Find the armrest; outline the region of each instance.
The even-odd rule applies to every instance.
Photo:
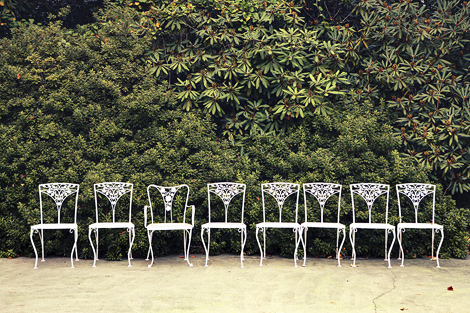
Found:
[[[194,228],[195,211],[195,206],[193,205],[191,205],[186,207],[191,208],[192,212],[191,217],[191,223]]]
[[[144,226],[147,227],[147,214],[148,206],[144,206]]]

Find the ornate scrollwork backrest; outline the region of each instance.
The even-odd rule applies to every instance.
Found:
[[[42,194],[46,194],[51,197],[55,204],[58,212],[58,223],[60,223],[60,215],[62,206],[64,202],[70,195],[75,194],[75,210],[74,217],[76,222],[77,200],[78,200],[79,184],[65,183],[51,183],[47,184],[40,184],[39,187],[40,205],[41,223],[43,223],[42,202]]]
[[[118,202],[121,197],[126,194],[130,193],[129,218],[130,221],[132,201],[133,183],[114,182],[107,182],[101,183],[94,184],[96,210],[98,210],[97,199],[97,193],[104,195],[109,201],[112,207],[113,221],[115,223],[115,209]],[[98,219],[98,211],[97,213],[97,221]]]
[[[396,189],[398,198],[399,212],[400,220],[401,218],[401,203],[399,195],[403,194],[412,202],[415,212],[415,222],[418,223],[418,211],[419,205],[423,198],[430,194],[433,194],[433,212],[432,212],[434,220],[435,198],[435,194],[436,186],[431,184],[411,183],[401,184],[396,185]]]
[[[304,192],[305,208],[305,221],[307,221],[307,207],[306,192],[314,196],[318,202],[320,206],[321,214],[321,222],[323,222],[324,207],[328,199],[337,193],[339,198],[338,203],[338,223],[339,221],[339,215],[340,203],[342,187],[340,184],[326,183],[307,183],[303,185]]]
[[[268,193],[275,199],[278,206],[279,212],[279,222],[281,222],[282,213],[282,209],[285,201],[290,195],[297,193],[296,208],[296,219],[297,221],[298,203],[298,197],[300,188],[300,184],[290,183],[286,183],[281,182],[277,183],[267,183],[261,185],[262,189],[263,207],[263,215],[265,212],[264,193]]]
[[[239,194],[243,194],[242,205],[242,221],[243,223],[244,205],[245,193],[246,189],[246,185],[244,184],[228,182],[223,182],[219,183],[212,183],[207,185],[208,190],[209,218],[210,222],[210,193],[216,194],[222,201],[224,205],[225,211],[225,222],[228,222],[228,208],[233,198]]]
[[[168,187],[155,185],[149,185],[147,188],[148,197],[151,210],[151,215],[152,223],[154,222],[153,217],[153,213],[152,202],[150,194],[150,188],[152,187],[157,189],[162,197],[164,206],[164,222],[167,223],[167,213],[170,214],[170,222],[173,223],[173,202],[176,194],[181,188],[186,187],[187,191],[185,203],[184,208],[183,220],[185,220],[187,204],[189,196],[189,186],[184,184],[182,185]]]
[[[363,198],[366,203],[368,208],[369,218],[369,222],[371,222],[371,213],[372,207],[376,199],[381,195],[386,194],[387,196],[385,219],[388,220],[388,208],[389,190],[390,186],[385,184],[365,183],[358,184],[351,184],[350,187],[353,209],[353,220],[355,220],[354,205],[354,193],[359,195]]]

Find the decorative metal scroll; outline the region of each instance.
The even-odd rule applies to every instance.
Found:
[[[298,191],[298,186],[297,184],[285,183],[274,183],[270,184],[265,184],[264,192],[265,192],[273,196],[278,204],[279,210],[282,210],[283,205],[285,201],[291,194],[299,192]]]
[[[370,213],[370,211],[374,202],[380,195],[388,193],[387,192],[387,185],[373,184],[358,184],[353,187],[355,189],[351,191],[359,195],[365,200],[369,210]]]
[[[209,192],[211,192],[215,194],[220,197],[224,204],[226,210],[228,210],[228,207],[232,199],[237,195],[244,192],[244,185],[242,184],[230,183],[218,183],[214,184],[209,184]]]
[[[179,186],[171,187],[165,187],[157,186],[157,188],[162,196],[163,198],[165,209],[167,211],[171,211],[174,198],[175,195],[179,189],[183,187],[183,185]]]
[[[306,192],[312,195],[316,198],[319,203],[322,210],[323,210],[327,200],[333,195],[341,192],[340,186],[335,184],[321,183],[315,183],[313,184],[304,184],[305,187],[306,185],[305,192]]]
[[[57,183],[51,183],[49,184],[41,184],[40,187],[41,193],[44,193],[48,195],[52,198],[56,205],[58,210],[60,210],[62,205],[66,198],[72,194],[77,193],[79,188],[79,184]]]
[[[421,200],[429,194],[431,194],[435,191],[433,185],[421,184],[403,184],[398,186],[398,191],[403,194],[407,196],[412,202],[415,209],[416,211],[421,201]]]
[[[111,182],[109,183],[103,183],[95,184],[95,188],[96,192],[98,192],[106,196],[110,202],[112,206],[113,212],[115,209],[116,205],[118,201],[123,195],[132,191],[132,189],[133,185],[131,183]]]

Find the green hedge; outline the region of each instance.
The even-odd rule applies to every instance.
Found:
[[[325,117],[315,115],[306,117],[298,127],[281,137],[255,135],[236,138],[238,146],[216,136],[216,128],[209,116],[175,109],[174,95],[153,76],[146,73],[140,59],[151,45],[150,39],[132,35],[131,28],[136,12],[115,7],[111,13],[122,22],[82,27],[76,30],[64,30],[58,23],[47,26],[25,25],[17,30],[12,38],[0,42],[0,167],[0,256],[33,255],[29,234],[29,226],[38,222],[39,214],[38,184],[50,182],[71,182],[80,184],[79,211],[79,257],[92,258],[92,252],[87,237],[88,225],[94,222],[93,184],[106,181],[124,181],[134,183],[133,218],[137,233],[134,245],[134,257],[145,257],[149,242],[143,224],[143,208],[147,203],[146,187],[150,184],[173,185],[185,183],[191,187],[190,204],[196,205],[196,225],[190,253],[200,253],[203,249],[199,237],[200,225],[207,220],[207,182],[234,181],[247,184],[245,221],[248,226],[247,254],[257,254],[259,250],[254,236],[255,224],[261,221],[260,183],[282,181],[300,183],[320,181],[342,183],[345,191],[343,196],[341,222],[348,225],[352,218],[348,184],[360,182],[387,183],[393,185],[405,182],[428,182],[427,172],[399,155],[385,108],[338,102],[335,114]],[[450,196],[442,196],[443,188],[439,185],[435,221],[444,224],[446,235],[441,257],[465,257],[469,208],[458,209]],[[110,259],[126,258],[128,234],[108,231],[100,236],[101,256]],[[65,232],[46,231],[46,255],[69,255],[73,237]],[[228,232],[212,232],[211,254],[239,252],[239,235]],[[328,255],[334,253],[334,233],[318,230],[309,240],[308,255]],[[157,255],[182,252],[182,237],[179,232],[155,234],[154,247]],[[271,232],[268,251],[291,257],[294,243],[292,232]],[[372,240],[358,240],[358,255],[382,256],[383,240],[380,234]],[[430,236],[417,235],[406,239],[417,241],[408,256],[429,254]],[[398,223],[396,197],[392,191],[390,207],[392,223]],[[327,205],[327,215],[333,215],[334,206]],[[347,239],[344,254],[351,254]]]

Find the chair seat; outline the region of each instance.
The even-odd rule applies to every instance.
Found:
[[[135,228],[134,224],[133,223],[123,222],[114,222],[116,223],[108,222],[103,222],[99,223],[94,223],[90,225],[89,224],[89,228],[95,229],[102,228]]]
[[[207,229],[216,228],[226,228],[241,229],[245,229],[246,227],[247,226],[243,223],[231,222],[209,222],[211,223],[206,223],[202,225],[201,224],[201,228]]]
[[[188,230],[193,228],[193,225],[186,223],[154,223],[147,225],[147,229],[150,230]]]
[[[291,222],[262,222],[264,223],[260,223],[256,224],[256,227],[259,228],[300,228],[300,224]]]
[[[49,223],[45,224],[41,224],[33,225],[31,227],[32,230],[37,229],[77,229],[78,227],[76,223],[59,223],[61,224],[55,223]]]
[[[300,226],[306,228],[306,227],[319,228],[331,228],[344,229],[345,227],[345,225],[340,223],[332,223],[326,222],[328,223],[314,222],[305,222],[300,225]]]
[[[354,228],[371,229],[388,229],[392,230],[396,228],[393,225],[381,223],[352,223],[351,225],[350,223],[350,228]]]
[[[443,227],[443,226],[438,224],[432,223],[398,223],[397,226],[398,229],[414,228],[415,229],[442,229]]]

